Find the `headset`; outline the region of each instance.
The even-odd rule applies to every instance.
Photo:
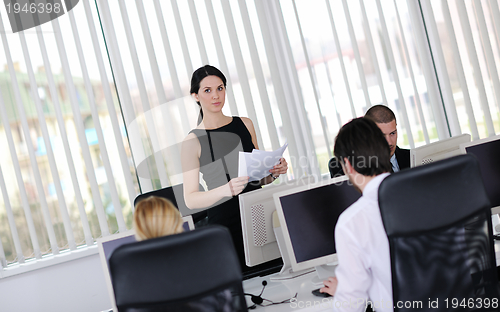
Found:
[[[297,297],[297,293],[292,297],[288,299],[278,302],[274,302],[268,299],[262,298],[262,295],[265,288],[267,284],[267,281],[263,280],[262,283],[263,287],[259,295],[247,294],[249,293],[244,293],[244,295],[249,296],[250,296],[251,300],[251,301],[255,304],[247,308],[250,309],[254,309],[258,306],[256,305],[263,306],[268,306],[276,304],[290,303],[292,299]],[[264,301],[269,302],[268,304],[264,305],[263,304]]]

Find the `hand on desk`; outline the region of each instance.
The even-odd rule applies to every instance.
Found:
[[[338,281],[336,277],[330,277],[322,283],[326,286],[320,289],[320,292],[329,294],[334,297],[338,283]]]

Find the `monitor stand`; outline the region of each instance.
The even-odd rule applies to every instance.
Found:
[[[338,261],[336,261],[331,263],[315,267],[316,275],[312,280],[312,283],[317,286],[323,286],[323,281],[327,280],[330,277],[334,277],[335,275],[335,270],[338,264]]]
[[[284,240],[283,234],[279,225],[278,227],[274,226],[274,231],[280,252],[282,256],[283,262],[283,266],[280,272],[275,275],[270,276],[270,281],[277,281],[290,280],[301,276],[310,273],[314,272],[314,269],[309,269],[296,272],[292,270],[291,263],[288,253],[287,253]],[[276,213],[277,212],[273,212],[273,220]],[[277,224],[273,222],[275,225]]]

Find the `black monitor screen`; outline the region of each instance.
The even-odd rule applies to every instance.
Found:
[[[500,206],[500,140],[495,140],[493,141],[487,142],[480,144],[466,147],[466,152],[475,155],[479,162],[483,182],[492,207]]]
[[[359,198],[362,195],[352,186],[345,181],[341,184],[331,184],[280,197],[280,200],[297,263],[333,254],[336,252],[334,236],[334,232],[337,221],[341,213]]]

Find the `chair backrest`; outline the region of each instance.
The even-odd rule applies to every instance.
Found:
[[[228,230],[219,226],[207,226],[192,231],[124,245],[116,249],[111,256],[109,262],[110,272],[118,311],[233,311],[246,311],[247,309],[242,287],[242,275],[238,259]],[[203,309],[197,309],[201,305]],[[231,291],[235,294],[233,298]]]
[[[192,215],[194,224],[206,217],[207,213],[206,209],[189,209],[186,205],[184,200],[183,189],[183,184],[179,184],[177,185],[171,186],[141,194],[137,195],[134,201],[134,207],[140,201],[150,196],[156,196],[168,199],[178,208],[182,216]],[[199,190],[204,191],[203,185],[199,184]]]
[[[462,300],[474,302],[471,306],[480,307],[474,303],[487,299],[498,298],[495,256],[492,235],[490,204],[483,185],[477,160],[472,155],[463,155],[393,174],[381,183],[379,190],[379,202],[382,219],[390,244],[393,297],[394,302],[422,302],[424,311],[436,311],[435,307],[429,307],[429,300],[433,301],[437,300],[441,310],[451,309],[456,302],[451,300],[458,300],[458,308]],[[423,311],[414,306],[408,310],[395,307],[395,311]]]

